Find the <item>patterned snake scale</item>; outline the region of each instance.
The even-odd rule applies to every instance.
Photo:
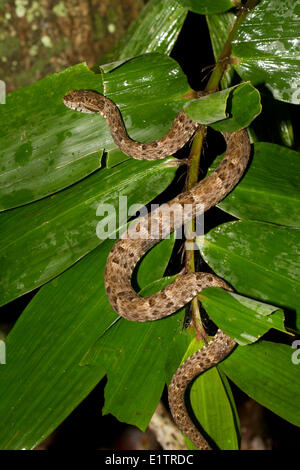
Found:
[[[196,297],[198,293],[206,287],[215,286],[229,290],[229,286],[223,280],[212,274],[202,272],[181,274],[169,285],[157,293],[145,298],[139,296],[132,288],[131,279],[134,268],[144,254],[169,233],[181,227],[183,223],[181,217],[168,218],[170,207],[176,204],[182,207],[186,204],[191,204],[190,218],[197,216],[198,204],[202,205],[201,212],[206,211],[223,199],[238,183],[247,165],[250,153],[250,144],[247,131],[241,130],[236,132],[223,134],[227,145],[225,156],[215,171],[190,190],[180,194],[169,202],[162,205],[147,216],[139,219],[133,224],[128,229],[115,244],[107,259],[105,278],[105,287],[109,301],[116,312],[121,316],[129,320],[143,322],[163,318],[175,312]],[[199,127],[199,124],[192,120],[181,110],[176,117],[168,133],[155,142],[143,143],[133,141],[128,135],[118,108],[111,100],[104,96],[89,90],[76,90],[63,97],[63,102],[68,108],[88,113],[99,113],[106,118],[112,137],[119,148],[126,154],[134,158],[144,160],[155,160],[169,156],[184,146]],[[177,425],[199,449],[207,450],[211,448],[191,419],[186,409],[185,400],[186,388],[196,376],[222,361],[234,348],[236,342],[219,329],[217,333],[208,344],[188,358],[174,374],[169,389],[169,404],[172,415]],[[151,238],[151,226],[156,225],[155,239]],[[139,238],[131,236],[139,232]]]

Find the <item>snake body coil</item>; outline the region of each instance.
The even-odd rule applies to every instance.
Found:
[[[244,129],[236,132],[223,134],[227,145],[226,153],[216,170],[192,189],[181,194],[152,212],[147,216],[137,220],[122,236],[115,244],[108,257],[105,274],[105,286],[108,298],[115,311],[126,319],[140,322],[156,320],[170,315],[192,300],[204,288],[214,286],[229,289],[228,285],[219,277],[206,273],[191,273],[179,275],[174,282],[159,292],[148,297],[140,297],[132,288],[131,279],[134,268],[143,255],[161,239],[180,227],[183,223],[181,217],[169,217],[170,212],[176,207],[180,209],[188,204],[191,208],[190,219],[211,208],[226,196],[239,181],[247,165],[250,153],[250,145],[248,135]],[[181,110],[175,119],[169,132],[162,138],[154,142],[146,143],[135,142],[128,137],[122,118],[116,105],[110,100],[102,95],[86,90],[72,91],[63,98],[65,105],[75,110],[102,114],[107,120],[113,139],[123,152],[137,159],[155,160],[170,155],[178,150],[192,137],[199,125],[193,121]],[[189,357],[176,372],[173,377],[169,389],[169,403],[174,420],[179,427],[199,449],[210,449],[209,445],[189,416],[185,404],[185,392],[188,385],[196,376],[223,360],[235,346],[236,342],[219,329],[213,340],[206,346]],[[155,227],[155,238],[151,237]],[[139,239],[135,236],[138,231]]]
[[[128,135],[118,108],[111,100],[103,95],[87,90],[75,90],[64,97],[63,101],[66,106],[77,111],[88,113],[99,113],[105,117],[109,126],[112,138],[118,147],[127,155],[140,160],[156,160],[164,158],[171,155],[181,148],[192,136],[199,125],[185,114],[183,110],[180,111],[173,122],[172,126],[168,133],[160,139],[153,142],[143,143],[132,140]]]

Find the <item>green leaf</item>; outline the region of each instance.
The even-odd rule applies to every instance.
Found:
[[[33,201],[64,188],[83,178],[100,167],[100,161],[103,150],[108,144],[113,144],[105,122],[97,116],[67,113],[61,101],[62,96],[72,89],[85,88],[103,92],[101,76],[93,74],[83,63],[58,74],[51,75],[36,83],[8,95],[6,106],[0,107],[0,148],[5,149],[5,153],[0,151],[0,210],[11,208]],[[141,14],[124,36],[118,53],[114,58],[122,59],[150,52],[170,53],[184,21],[187,11],[172,0],[151,0],[146,6]],[[119,153],[115,163],[120,157]],[[97,66],[94,71],[99,71]]]
[[[237,60],[235,68],[243,80],[249,80],[255,85],[265,84],[267,88],[271,90],[276,99],[296,104],[300,104],[300,62],[299,57],[300,47],[300,2],[293,0],[263,0],[251,11],[247,15],[245,19],[240,25],[232,43],[232,54]]]
[[[213,440],[219,449],[226,450],[237,450],[239,447],[239,427],[237,414],[233,397],[232,397],[228,381],[225,376],[217,367],[213,367],[197,378],[191,387],[190,398],[192,407],[197,419],[202,424],[203,422],[203,427],[207,433]],[[195,446],[189,448],[195,448]]]
[[[206,289],[199,294],[198,297],[212,320],[228,335],[241,345],[245,345],[256,341],[272,327],[280,331],[286,332],[284,325],[284,316],[283,311],[274,306],[266,305],[251,299],[213,287]]]
[[[85,177],[89,174],[100,168],[100,161],[102,153],[99,137],[99,121],[98,116],[90,115],[86,121],[80,113],[68,113],[62,102],[62,96],[70,90],[76,88],[89,88],[103,93],[101,76],[90,72],[85,64],[80,64],[57,74],[51,75],[31,85],[8,94],[6,104],[0,107],[0,210],[11,208],[30,202],[45,196],[65,187]]]
[[[206,19],[209,31],[211,43],[215,60],[217,60],[232,28],[236,18],[232,12],[228,11],[225,13],[221,13],[214,15],[208,15]],[[221,88],[224,89],[229,87],[232,83],[235,72],[232,67],[225,72],[221,80]]]
[[[281,101],[275,100],[271,93],[266,88],[261,91],[261,96],[263,112],[251,125],[250,132],[251,132],[250,136],[253,142],[263,141],[267,142],[271,142],[291,148],[295,147],[295,141],[293,127],[293,110],[289,103],[286,103]]]
[[[218,204],[218,207],[238,218],[259,220],[292,227],[300,227],[300,197],[297,189],[300,185],[300,166],[299,153],[281,146],[274,144],[260,142],[254,144],[254,152],[251,164],[243,178],[240,182],[230,194]],[[216,168],[221,158],[220,156],[214,163],[210,170],[211,171]]]
[[[226,378],[216,367],[210,371],[206,372],[198,377],[192,385],[190,399],[193,410],[198,421],[203,427],[215,443],[222,449],[236,449],[238,446],[238,438],[239,430],[238,417],[233,398]],[[166,376],[166,382],[170,383],[173,374],[184,360],[196,351],[201,348],[201,343],[195,339],[188,329],[183,330],[180,326],[184,317],[185,310],[183,307],[176,315],[180,320],[178,327],[177,334],[171,338],[165,364]],[[147,288],[147,295],[154,293],[172,282],[175,277],[165,277],[164,279],[157,281]],[[186,438],[188,449],[195,449],[195,446]]]
[[[178,102],[172,105],[174,109],[179,106],[189,98],[182,96],[190,90],[187,79],[180,66],[174,59],[157,53],[153,53],[126,60],[121,66],[118,64],[112,68],[104,68],[103,79],[104,93],[117,103],[122,112],[137,106],[140,114],[145,103],[151,104],[154,96],[155,106],[161,101],[168,102],[172,99]],[[166,88],[163,88],[163,83]]]
[[[225,11],[232,8],[232,7],[236,6],[236,2],[233,0],[214,0],[213,2],[209,2],[206,0],[176,0],[177,3],[183,6],[196,13],[208,15]]]
[[[216,122],[211,126],[216,130],[224,132],[233,132],[249,126],[252,121],[260,114],[262,109],[261,105],[259,92],[253,86],[248,83],[246,83],[233,88],[229,108],[229,118],[223,121]]]
[[[103,169],[64,191],[26,206],[2,213],[0,218],[2,227],[0,239],[1,278],[0,283],[1,305],[41,285],[56,276],[92,250],[103,241],[103,237],[114,236],[119,224],[119,196],[127,196],[127,209],[132,204],[138,202],[141,206],[156,196],[172,181],[176,168],[176,161],[170,158],[159,162],[151,162],[131,160],[113,169]],[[98,218],[105,215],[97,212],[105,204],[110,204],[110,213],[103,219]],[[121,214],[124,219],[121,224],[125,225],[127,220],[123,210]],[[106,232],[103,236],[99,233],[100,227]]]
[[[240,85],[211,94],[202,97],[185,104],[183,107],[187,115],[192,119],[203,124],[211,124],[214,129],[225,132],[232,132],[248,126],[251,122],[261,111],[260,94],[250,83],[245,83]]]
[[[230,283],[238,293],[290,309],[298,309],[300,304],[299,289],[299,250],[300,234],[298,230],[258,222],[242,221],[235,221],[220,226],[210,231],[203,240],[199,240],[201,252],[205,260],[216,273]],[[290,328],[300,330],[300,319],[291,314],[287,318]]]
[[[147,426],[154,412],[162,393],[165,382],[165,364],[169,354],[169,350],[173,337],[177,334],[181,327],[183,319],[183,312],[178,315],[173,315],[158,321],[139,323],[121,319],[108,330],[91,348],[83,359],[81,364],[101,364],[107,370],[108,382],[105,389],[105,404],[103,414],[111,413],[121,421],[133,424],[144,430]],[[157,281],[141,291],[140,295],[150,295],[166,286],[174,278],[165,278]],[[148,256],[152,257],[151,251]]]
[[[158,52],[164,54],[170,54],[176,40],[181,29],[187,14],[187,9],[181,6],[174,0],[149,0],[137,18],[131,25],[114,48],[102,58],[99,64],[116,60],[125,59],[147,53],[154,52]]]
[[[172,234],[169,239],[165,239],[153,247],[151,251],[151,256],[148,255],[143,258],[139,266],[137,274],[137,282],[140,287],[143,288],[149,285],[156,280],[161,278],[164,274],[170,259],[174,246],[175,241],[174,234]]]
[[[265,88],[260,90],[263,112],[251,125],[249,130],[252,141],[265,141],[272,142],[290,147],[294,147],[294,136],[292,122],[291,110],[289,104],[275,100],[269,90]],[[235,16],[232,12],[228,11],[225,13],[207,16],[207,22],[214,54],[215,60],[217,60],[224,44],[226,42],[228,35],[232,28],[235,20]],[[221,81],[221,88],[224,89],[229,87],[233,83],[239,81],[236,72],[232,66],[230,69],[225,72]]]
[[[289,346],[282,344],[274,343],[261,340],[257,343],[242,347],[237,347],[218,367],[242,390],[254,399],[261,404],[288,421],[298,426],[300,425],[300,408],[299,365],[295,365],[292,361],[292,355],[295,350]]]
[[[100,167],[100,157],[104,149],[117,152],[121,160],[130,158],[117,149],[112,139],[105,119],[97,114],[84,114],[67,109],[62,102],[62,96],[73,89],[87,88],[96,90],[106,94],[120,106],[129,134],[140,141],[155,140],[169,130],[171,123],[186,99],[183,95],[190,90],[186,78],[178,64],[174,60],[160,54],[149,54],[125,62],[123,66],[103,75],[104,89],[101,75],[92,74],[84,65],[75,66],[59,74],[52,75],[30,86],[10,94],[8,98],[8,104],[0,109],[0,124],[3,128],[0,132],[0,145],[5,151],[0,152],[0,160],[3,164],[0,176],[2,209],[10,208],[36,200],[72,184]],[[152,85],[146,87],[147,82]],[[24,109],[24,102],[28,103]],[[156,113],[159,106],[160,113]]]
[[[42,287],[24,311],[6,339],[7,361],[6,365],[0,367],[0,449],[32,449],[50,434],[90,392],[105,374],[105,370],[101,365],[92,367],[83,367],[79,365],[81,358],[95,341],[111,324],[116,316],[108,302],[104,288],[104,269],[107,257],[114,241],[108,240],[99,247],[60,276]]]
[[[8,338],[9,349],[16,360],[5,368],[7,374],[1,378],[5,384],[2,390],[10,390],[9,395],[2,396],[0,407],[3,426],[0,436],[1,448],[33,448],[55,428],[89,392],[103,375],[105,370],[101,367],[78,367],[78,359],[96,339],[103,332],[110,326],[115,315],[107,301],[103,286],[104,266],[112,241],[107,241],[59,277],[43,287],[25,311]],[[163,2],[155,0],[149,2],[148,7],[158,5],[156,23],[148,18],[148,24],[139,30],[149,48],[138,52],[149,52],[154,49],[163,52],[169,52],[178,34],[187,11],[175,5],[171,1]],[[92,123],[91,116],[85,116],[75,113],[68,113],[68,130],[81,129],[78,138],[84,152],[88,144],[96,145],[97,150],[102,147],[99,143],[99,130],[101,126],[98,118]],[[72,88],[89,88],[98,89],[96,84],[90,84],[87,79],[81,84],[79,79],[73,86],[70,80],[66,80],[66,86]],[[19,203],[28,202],[33,197],[29,194],[17,201]],[[152,46],[145,39],[145,30],[149,38],[152,33],[153,40]],[[79,145],[72,141],[68,147],[70,152]],[[104,129],[102,136],[109,140],[109,133]],[[97,169],[101,154],[97,152]],[[90,183],[93,187],[93,181],[89,177],[86,189]],[[30,122],[35,123],[40,121],[33,117]],[[43,209],[38,203],[32,207]],[[148,191],[153,183],[150,177]],[[36,126],[36,134],[40,133],[39,126]],[[132,56],[132,44],[128,44]],[[99,74],[96,78],[99,86]],[[66,138],[75,137],[68,134]],[[144,192],[146,184],[142,184]],[[18,225],[13,227],[18,231]],[[122,165],[117,171],[121,172]],[[52,119],[57,120],[55,114]],[[82,137],[81,132],[87,137]],[[135,169],[131,168],[134,175]],[[9,202],[9,207],[14,205]]]
[[[159,54],[149,54],[126,61],[122,66],[112,67],[103,74],[104,94],[117,104],[122,114],[126,128],[130,137],[135,140],[144,142],[153,141],[161,137],[169,130],[174,119],[184,103],[190,90],[186,77],[177,62],[170,58]],[[119,150],[112,141],[106,148],[108,151],[107,166],[111,167],[123,160],[130,158]]]
[[[112,413],[118,420],[135,425],[145,430],[154,412],[163,390],[165,384],[164,375],[165,362],[168,354],[170,342],[180,326],[178,317],[171,316],[160,321],[143,323],[131,322],[122,319],[101,338],[101,342],[97,342],[97,356],[93,348],[93,363],[100,363],[107,370],[108,380],[105,390],[105,405],[103,409],[104,414]]]
[[[119,419],[145,429],[156,407],[164,385],[164,368],[171,369],[167,363],[170,356],[170,350],[173,346],[172,342],[178,334],[182,335],[181,327],[184,314],[184,308],[177,314],[158,322],[136,323],[129,322],[122,319],[105,333],[106,334],[95,343],[83,360],[82,364],[103,364],[108,373],[108,382],[105,392],[106,401],[103,413],[111,413]],[[237,448],[237,421],[234,402],[229,390],[225,377],[220,378],[219,372],[211,372],[200,377],[193,386],[191,401],[197,417],[210,434],[221,448]],[[154,282],[141,292],[142,295],[149,295],[161,289],[173,281],[174,277],[168,277]],[[199,343],[195,343],[194,348],[199,350]],[[213,397],[214,407],[209,406]],[[202,400],[204,394],[209,402]],[[193,352],[189,348],[186,356]],[[204,412],[199,410],[199,404]],[[148,256],[152,258],[152,251]],[[201,398],[199,403],[199,393]]]
[[[217,367],[213,368],[200,375],[194,382],[191,388],[190,395],[190,399],[193,411],[198,421],[208,435],[220,449],[225,450],[231,449],[235,451],[238,447],[238,429],[239,431],[238,419],[233,398],[226,377],[219,371]],[[190,344],[184,356],[182,362],[195,352],[202,348],[203,344],[194,338]],[[191,450],[197,448],[187,439],[188,446]]]
[[[82,358],[90,348],[95,352],[94,346],[101,335],[120,327],[114,323],[117,316],[108,302],[104,287],[104,270],[107,257],[115,241],[107,239],[104,243],[57,278],[43,286],[25,310],[9,335],[6,342],[8,357],[7,366],[0,368],[0,388],[3,392],[0,405],[0,419],[4,426],[0,430],[0,448],[22,449],[34,447],[50,433],[75,407],[92,389],[105,373],[105,356],[100,358],[98,366],[86,366]],[[140,337],[134,334],[130,340],[130,329],[135,323],[122,320],[125,327],[129,327],[128,335],[121,337],[112,356],[117,357],[124,341],[127,348],[127,340],[141,348]],[[162,276],[169,257],[169,249],[160,250],[160,264],[154,268],[158,276]],[[158,252],[152,249],[144,258],[148,266],[156,265]],[[150,420],[152,411],[151,404],[151,395],[157,403],[159,399],[154,386],[153,395],[148,383],[150,409],[146,410],[146,415]],[[161,342],[152,331],[151,352],[160,346]],[[173,317],[172,324],[180,328],[180,320]],[[160,336],[161,322],[155,322],[156,330]],[[166,243],[173,240],[165,240],[157,245],[166,248]],[[164,383],[164,373],[162,373],[158,381]],[[160,290],[161,284],[155,283],[156,289]],[[132,398],[131,409],[137,401]],[[155,366],[149,373],[156,374]],[[135,378],[130,386],[134,387]],[[107,347],[112,348],[113,342]]]

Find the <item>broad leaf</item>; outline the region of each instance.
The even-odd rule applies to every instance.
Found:
[[[192,407],[198,422],[202,424],[204,429],[219,449],[226,450],[238,450],[240,437],[239,426],[239,421],[234,401],[227,378],[218,367],[214,367],[198,377],[193,384],[191,388],[190,397]],[[196,449],[195,446],[188,447]]]
[[[245,345],[256,341],[271,328],[286,332],[284,325],[284,316],[283,311],[274,306],[268,304],[264,304],[255,300],[212,287],[207,289],[200,293],[198,297],[212,320],[228,335],[241,345]]]
[[[218,367],[241,389],[255,400],[283,418],[300,427],[300,408],[299,365],[292,363],[292,355],[295,350],[289,346],[282,344],[274,343],[261,340],[257,343],[243,347],[239,346]]]
[[[173,180],[177,162],[173,159],[153,162],[131,160],[113,169],[103,169],[64,191],[39,201],[1,214],[0,218],[2,229],[0,238],[1,280],[1,305],[43,284],[59,274],[95,248],[108,236],[113,236],[119,225],[119,198],[126,202],[128,210],[132,203],[143,205],[156,196]],[[127,223],[127,214],[122,211],[121,225]],[[106,214],[102,211],[109,211],[104,220],[100,219]]]
[[[249,83],[245,83],[232,89],[232,94],[228,111],[229,116],[225,120],[214,123],[212,126],[216,130],[224,132],[233,132],[248,127],[253,120],[260,114],[262,109],[261,105],[259,92]]]
[[[254,143],[254,150],[250,165],[242,179],[232,192],[218,204],[218,207],[238,218],[259,220],[276,224],[300,228],[300,196],[296,189],[300,186],[300,164],[299,153],[278,145],[262,142]],[[221,156],[214,163],[210,169],[211,172],[219,163]]]
[[[232,53],[236,60],[236,70],[244,80],[250,80],[254,85],[265,84],[267,88],[271,90],[275,98],[281,100],[296,104],[300,104],[300,61],[299,57],[300,47],[300,4],[298,0],[287,0],[283,2],[279,0],[261,0],[257,6],[249,13],[239,27],[233,41]]]
[[[249,130],[252,141],[265,141],[272,142],[290,147],[294,147],[294,135],[291,114],[291,110],[288,104],[280,101],[275,100],[269,90],[260,88],[263,112],[251,125]],[[235,20],[235,16],[232,12],[228,11],[225,13],[207,16],[207,21],[215,59],[216,61],[232,27]],[[228,88],[233,83],[237,81],[235,70],[233,67],[226,71],[221,81],[222,89]]]
[[[79,362],[88,349],[114,320],[117,316],[108,303],[104,289],[104,269],[107,256],[113,244],[113,240],[108,240],[78,263],[42,288],[26,308],[6,339],[7,364],[0,367],[0,417],[2,424],[0,428],[0,449],[31,449],[48,436],[91,391],[105,374],[105,370],[101,365],[92,367],[81,367]]]
[[[58,277],[42,287],[23,313],[6,340],[7,356],[7,364],[0,368],[0,395],[0,417],[2,424],[0,431],[0,449],[31,449],[49,435],[85,397],[105,374],[105,354],[100,359],[99,365],[85,365],[82,359],[90,348],[93,352],[100,336],[120,327],[114,323],[117,317],[107,299],[104,287],[104,270],[107,257],[115,240],[107,240],[88,255]],[[129,328],[127,335],[119,337],[120,342],[116,344],[111,359],[119,357],[119,351],[123,343],[127,349],[127,341],[139,349],[143,343],[142,337],[135,336],[135,323],[122,320],[123,327]],[[144,409],[144,426],[148,424],[160,396],[156,388],[152,390],[148,383],[146,392],[149,408]],[[141,325],[148,331],[148,326],[154,325],[158,334],[152,333],[151,353],[159,352],[160,335],[167,332],[159,330],[162,326],[161,321]],[[157,268],[158,275],[162,276],[169,254],[165,249],[161,254],[161,272]],[[158,377],[155,367],[148,371],[150,377],[152,372],[160,384],[160,393],[164,382],[164,372]],[[155,263],[156,253],[152,250],[144,257],[148,264]],[[180,327],[180,319],[174,317],[171,321],[173,328]],[[133,399],[124,406],[134,408],[138,402]],[[108,369],[113,376],[114,370],[113,361]],[[137,383],[135,375],[130,386],[134,388]],[[109,341],[109,348],[113,347],[114,343]],[[168,346],[167,339],[163,343]],[[146,397],[141,395],[141,401]]]
[[[201,252],[205,260],[216,273],[230,283],[238,293],[257,299],[265,301],[281,307],[285,307],[293,310],[298,309],[300,304],[299,290],[299,252],[300,234],[299,230],[256,222],[244,221],[237,221],[222,225],[210,231],[203,239],[199,240]],[[298,311],[298,317],[292,314],[287,316],[287,326],[292,329],[300,330],[300,320]]]
[[[159,54],[150,54],[124,62],[124,65],[109,73],[102,75],[92,73],[84,64],[72,67],[58,74],[51,75],[36,83],[8,95],[7,104],[0,107],[0,181],[1,185],[0,198],[0,210],[8,209],[34,201],[64,188],[85,177],[99,168],[103,150],[114,150],[118,161],[130,158],[118,150],[112,139],[105,119],[97,114],[85,114],[67,109],[62,102],[62,97],[68,92],[74,89],[91,89],[106,94],[120,106],[129,134],[134,138],[141,141],[156,140],[169,130],[172,122],[182,105],[187,99],[184,95],[190,91],[186,77],[179,66],[174,60]],[[159,106],[160,113],[156,113]],[[144,85],[141,89],[141,81]],[[168,93],[165,87],[166,82]]]
[[[187,14],[187,8],[182,7],[176,0],[149,0],[138,16],[118,42],[116,46],[103,57],[98,65],[116,60],[125,59],[147,53],[154,52],[158,52],[164,54],[170,54]]]
[[[172,234],[169,239],[165,239],[153,247],[151,251],[151,256],[145,256],[140,263],[139,268],[137,274],[137,282],[140,288],[143,288],[154,282],[162,277],[166,269],[173,250],[175,241],[174,234]]]
[[[183,6],[196,13],[208,15],[225,11],[232,8],[232,7],[236,6],[236,2],[233,0],[214,0],[213,2],[209,2],[206,0],[176,0],[177,3]]]
[[[105,405],[102,413],[111,413],[120,420],[136,425],[142,429],[146,428],[161,396],[165,382],[164,370],[173,338],[180,330],[183,319],[183,311],[178,315],[173,315],[159,321],[147,322],[130,322],[122,318],[105,333],[91,348],[82,360],[81,364],[100,364],[104,366],[108,375],[108,381],[105,391]],[[140,292],[141,295],[149,295],[160,290],[172,280],[169,278],[165,278],[155,282]],[[148,256],[152,259],[153,251]],[[168,259],[163,256],[163,260]]]
[[[212,440],[220,449],[227,450],[229,449],[234,450],[238,450],[239,432],[239,428],[238,417],[234,402],[227,379],[218,369],[218,367],[214,367],[200,375],[193,383],[190,392],[190,401],[196,417],[201,426]],[[195,352],[203,347],[203,342],[193,339],[188,348],[184,356],[183,361]],[[187,439],[188,448],[196,449],[196,447]]]
[[[212,15],[208,15],[206,19],[209,31],[211,44],[216,62],[219,56],[236,19],[235,15],[230,11],[226,11],[228,12]],[[233,79],[235,72],[233,68],[231,68],[225,72],[221,80],[221,88],[224,89],[230,87],[231,84],[233,84]]]
[[[89,116],[86,122],[80,113],[71,114],[66,112],[66,108],[62,102],[62,97],[70,90],[76,88],[89,88],[103,93],[101,76],[90,72],[84,63],[70,68],[58,74],[51,75],[31,85],[8,94],[6,104],[0,107],[0,210],[11,208],[33,201],[65,187],[85,177],[101,167],[100,163],[102,151],[99,139],[99,119],[94,115]],[[106,131],[102,138],[107,139],[108,135]]]

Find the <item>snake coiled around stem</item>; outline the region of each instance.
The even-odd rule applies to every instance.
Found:
[[[236,132],[223,134],[227,146],[225,155],[217,168],[211,174],[190,190],[180,194],[170,201],[134,223],[128,229],[115,244],[108,256],[105,273],[105,287],[109,301],[116,312],[121,316],[129,320],[142,322],[160,319],[172,314],[192,300],[206,287],[214,286],[229,289],[228,285],[221,279],[213,274],[200,272],[181,274],[169,285],[159,292],[148,297],[140,297],[132,287],[131,280],[134,268],[144,254],[169,233],[181,227],[183,222],[181,217],[169,217],[170,213],[175,207],[183,209],[187,204],[190,208],[190,220],[211,208],[224,198],[237,184],[246,168],[250,154],[250,144],[248,134],[244,129]],[[181,110],[176,117],[169,131],[161,139],[148,143],[136,142],[129,137],[117,106],[107,97],[89,90],[76,90],[63,97],[64,104],[71,109],[88,113],[98,113],[104,116],[109,126],[112,137],[119,148],[126,154],[136,159],[147,160],[161,159],[174,153],[185,145],[199,127],[199,124],[192,120]],[[222,361],[234,349],[235,341],[219,329],[213,339],[204,347],[188,358],[175,373],[169,387],[169,403],[172,415],[177,425],[199,449],[212,449],[190,417],[185,404],[185,393],[187,387],[195,377]],[[155,238],[151,237],[155,228]]]

